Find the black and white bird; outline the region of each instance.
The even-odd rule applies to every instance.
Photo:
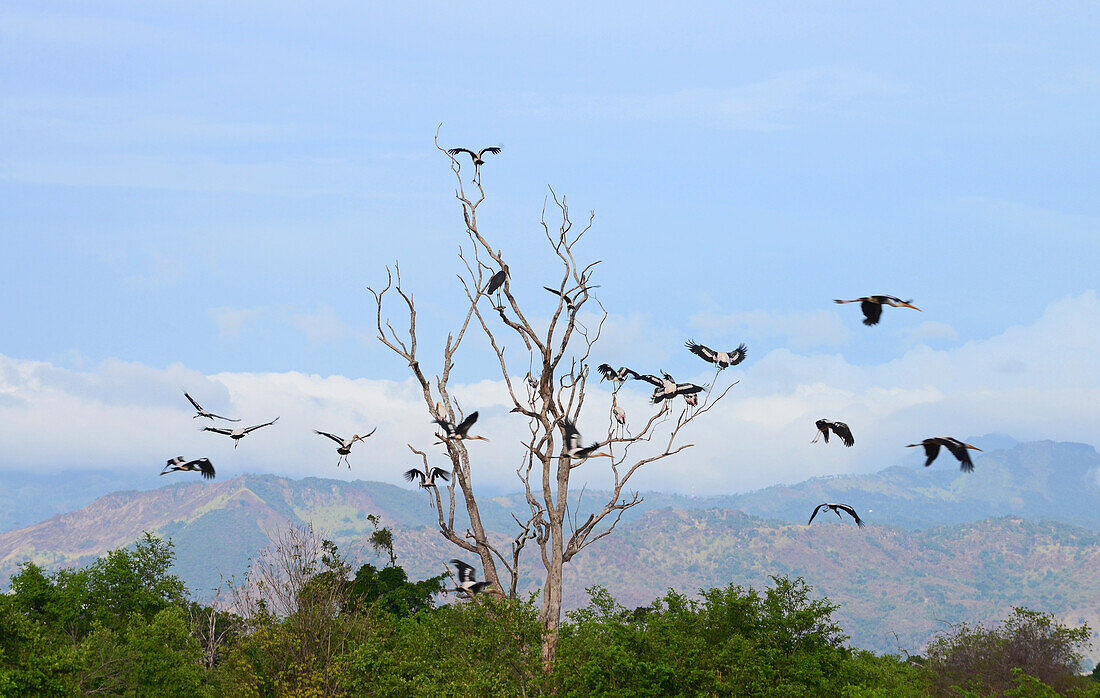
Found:
[[[199,418],[218,419],[231,422],[238,422],[242,420],[238,419],[232,419],[220,416],[207,411],[193,398],[185,391],[184,392],[185,396],[193,406],[197,412],[192,418]]]
[[[484,162],[483,157],[486,153],[495,155],[501,152],[501,147],[487,147],[475,152],[469,149],[460,147],[447,149],[447,153],[452,156],[456,156],[461,153],[465,153],[469,154],[473,161],[474,167],[480,167]]]
[[[620,430],[621,430],[626,428],[627,418],[625,410],[617,404],[617,399],[613,396],[611,411],[611,415]]]
[[[279,417],[276,417],[275,419],[267,423],[257,425],[245,428],[233,429],[210,427],[204,427],[202,431],[208,431],[229,436],[234,442],[234,448],[236,448],[240,440],[249,433],[256,430],[273,424],[278,421]]]
[[[579,297],[582,293],[587,293],[590,289],[599,288],[599,285],[583,287],[572,296],[559,290],[544,286],[544,289],[560,297],[565,301],[568,312],[572,313],[576,313],[578,307],[574,300]]]
[[[835,299],[834,302],[839,304],[860,302],[864,317],[863,324],[870,326],[877,325],[881,317],[883,305],[888,305],[894,307],[905,307],[921,311],[921,309],[911,304],[913,300],[903,301],[896,297],[885,295],[875,295],[851,300],[845,300]]]
[[[747,357],[747,346],[743,343],[739,345],[736,349],[729,351],[716,351],[705,346],[694,342],[694,340],[689,340],[685,345],[692,353],[710,363],[716,364],[720,370],[740,363]]]
[[[203,479],[215,479],[215,470],[211,462],[208,458],[204,458],[188,461],[182,456],[178,456],[168,460],[166,465],[159,475],[163,475],[172,472],[179,472],[183,471],[192,472],[196,471],[201,472]]]
[[[925,438],[921,443],[907,445],[907,447],[914,447],[923,446],[927,459],[924,465],[929,466],[937,457],[941,446],[945,447],[960,463],[960,469],[965,472],[971,472],[975,469],[967,449],[982,451],[978,447],[965,443],[952,437]]]
[[[488,441],[487,438],[480,436],[472,436],[468,433],[473,424],[478,420],[478,412],[474,411],[461,422],[457,425],[442,418],[434,419],[434,423],[440,426],[445,433],[441,435],[436,434],[441,440],[441,442],[467,440],[481,440]]]
[[[450,564],[454,565],[458,573],[458,584],[456,588],[448,591],[461,592],[466,594],[472,597],[486,588],[491,585],[491,581],[476,582],[475,577],[474,568],[462,561],[457,559],[452,559]]]
[[[601,381],[606,380],[611,381],[616,391],[629,379],[640,379],[640,375],[636,372],[626,367],[621,367],[615,371],[608,363],[598,365],[597,370],[601,376]]]
[[[419,486],[423,488],[428,489],[436,487],[435,480],[440,479],[447,481],[449,480],[449,472],[438,467],[422,469],[412,468],[406,471],[403,476],[409,483],[419,478]]]
[[[353,445],[356,441],[363,441],[367,438],[373,435],[378,428],[374,428],[371,432],[361,436],[356,434],[350,439],[344,439],[336,435],[318,430],[314,430],[315,434],[325,436],[338,444],[337,451],[340,456],[338,463],[338,468],[341,463],[347,464],[350,470],[350,462],[347,460]]]
[[[673,377],[667,373],[662,371],[662,378],[647,374],[637,376],[637,380],[642,380],[656,386],[650,401],[657,405],[666,400],[670,400],[680,395],[684,396],[689,405],[693,406],[698,403],[693,394],[706,390],[704,386],[700,386],[690,383],[677,383]]]
[[[821,509],[826,508],[831,509],[841,519],[840,511],[844,511],[853,517],[858,527],[864,527],[864,523],[860,518],[853,507],[847,504],[829,503],[822,503],[815,508],[809,520],[807,525],[810,525],[815,517]]]
[[[824,419],[820,419],[815,422],[818,431],[811,443],[816,443],[818,439],[823,437],[826,444],[829,442],[829,431],[831,430],[843,443],[847,447],[854,445],[854,438],[848,425],[844,422],[832,421]]]
[[[583,446],[581,434],[572,421],[563,417],[562,424],[565,439],[561,457],[581,462],[591,457],[611,457],[609,453],[596,452],[603,445],[598,442],[588,446]]]

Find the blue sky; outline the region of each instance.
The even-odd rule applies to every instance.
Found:
[[[210,401],[244,407],[244,377],[260,373],[401,382],[405,367],[372,339],[369,285],[384,282],[384,264],[398,258],[420,302],[427,343],[441,340],[462,308],[455,255],[463,230],[450,171],[431,143],[439,122],[443,145],[504,146],[484,169],[483,230],[504,250],[533,309],[551,310],[536,223],[548,185],[568,196],[575,214],[596,211],[596,224],[582,251],[600,265],[600,299],[612,314],[608,360],[689,374],[700,369],[680,346],[688,336],[713,345],[751,345],[746,370],[760,361],[833,362],[878,375],[904,356],[927,351],[958,358],[1023,326],[1056,345],[1072,346],[1074,304],[1090,329],[1100,247],[1100,22],[1095,4],[903,3],[616,4],[560,3],[538,8],[507,3],[282,7],[264,3],[7,3],[0,10],[0,349],[9,368],[0,399],[43,401],[12,366],[38,366],[103,385],[129,370],[124,393],[134,406],[178,403],[158,382],[212,380]],[[888,309],[881,327],[864,329],[854,306],[834,306],[830,299],[873,293],[912,297],[925,313]],[[457,376],[470,384],[496,377],[485,353],[471,341]],[[36,426],[0,433],[0,467],[33,467],[15,442]],[[1041,386],[1049,393],[1089,389],[1095,377],[1060,374]],[[1042,437],[1022,409],[1000,432]],[[96,459],[141,461],[105,437]],[[828,466],[858,470],[891,464],[864,456]],[[88,444],[74,443],[72,452],[41,457],[53,465],[88,452]],[[809,390],[773,377],[777,399]],[[1086,418],[1072,438],[1100,442]],[[989,422],[981,405],[964,431]],[[150,419],[148,413],[121,412],[117,420]],[[841,372],[820,376],[843,390]]]

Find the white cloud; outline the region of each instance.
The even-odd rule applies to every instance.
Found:
[[[992,432],[1007,433],[1023,440],[1045,438],[1100,442],[1100,367],[1095,360],[1095,347],[1100,345],[1100,299],[1091,292],[1053,302],[1034,324],[1010,328],[998,336],[941,351],[920,345],[886,363],[858,367],[836,354],[801,354],[786,349],[774,350],[747,367],[728,369],[720,380],[741,379],[722,406],[688,429],[684,439],[696,445],[675,459],[643,469],[637,488],[703,493],[737,491],[824,474],[875,470],[902,461],[921,461],[903,446],[931,435],[948,434],[963,437]],[[398,483],[401,470],[416,462],[405,443],[439,454],[421,392],[415,383],[287,373],[272,374],[230,373],[205,376],[177,364],[163,369],[114,360],[86,370],[0,356],[0,468],[60,469],[80,464],[157,471],[164,459],[177,454],[212,457],[223,477],[249,471],[375,479]],[[511,412],[500,380],[485,380],[453,387],[464,408],[481,412],[476,431],[492,440],[472,444],[475,476],[493,493],[516,488],[514,472],[522,457],[523,419]],[[187,388],[206,408],[256,424],[280,416],[278,425],[250,434],[235,451],[227,438],[201,432],[179,388]],[[311,433],[314,428],[342,434],[362,433],[377,426],[379,432],[352,452],[353,471],[337,471],[333,445]],[[810,443],[818,417],[841,419],[851,424],[857,440],[852,450]],[[593,388],[579,427],[593,441],[606,429],[610,393]],[[628,384],[618,396],[634,429],[652,412],[646,389]],[[602,460],[583,465],[576,482],[606,483],[607,466]]]
[[[845,345],[849,339],[849,330],[836,312],[820,310],[810,312],[776,313],[764,311],[751,311],[723,314],[710,311],[699,313],[691,318],[692,325],[703,330],[720,330],[729,332],[734,338],[742,338],[746,341],[753,340],[773,342],[778,339],[796,349],[806,349],[814,347],[837,347]]]

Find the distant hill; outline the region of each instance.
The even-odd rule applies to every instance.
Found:
[[[671,586],[685,592],[728,583],[763,586],[771,574],[799,574],[843,608],[838,613],[856,645],[881,651],[896,650],[894,632],[904,648],[915,652],[943,622],[980,621],[1002,617],[1013,604],[1057,612],[1065,620],[1100,627],[1096,598],[1100,597],[1100,457],[1090,445],[1037,441],[978,454],[975,474],[960,474],[953,460],[943,458],[927,469],[919,464],[893,467],[872,475],[821,478],[741,495],[701,498],[650,493],[624,520],[616,534],[594,545],[567,569],[567,605],[583,604],[585,586],[602,583],[625,605],[644,605]],[[249,475],[223,481],[174,483],[154,490],[116,492],[83,507],[17,530],[0,533],[0,580],[4,585],[21,562],[29,558],[49,568],[86,562],[111,549],[128,545],[147,529],[172,538],[176,545],[178,573],[199,597],[207,597],[222,575],[240,577],[274,532],[288,525],[310,522],[359,561],[374,560],[366,540],[373,529],[366,516],[375,513],[396,532],[398,561],[417,577],[438,573],[454,551],[437,533],[425,493],[373,482]],[[823,500],[853,502],[871,525],[862,531],[827,514],[805,527],[811,508]],[[525,506],[519,496],[486,499],[481,513],[490,531],[511,531],[511,513]],[[524,566],[523,588],[533,591],[536,559],[532,555]]]

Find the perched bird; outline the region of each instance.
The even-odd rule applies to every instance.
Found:
[[[581,289],[572,296],[552,288],[544,286],[544,289],[562,298],[566,302],[567,310],[571,313],[575,313],[577,310],[577,306],[573,299],[578,297],[582,293],[584,293],[594,288],[600,288],[597,284],[596,286],[588,286]]]
[[[615,391],[630,378],[639,379],[640,377],[638,373],[626,367],[621,367],[617,370],[613,369],[608,363],[598,365],[597,370],[601,375],[601,381],[606,380],[613,382]]]
[[[490,295],[494,293],[503,286],[507,276],[507,273],[502,269],[492,276],[485,291],[486,295]]]
[[[212,464],[208,458],[204,458],[188,461],[182,456],[178,456],[168,460],[165,467],[159,475],[163,475],[170,472],[189,471],[197,471],[201,472],[204,479],[215,479],[215,470]]]
[[[230,429],[211,427],[204,427],[202,431],[208,431],[229,436],[234,442],[234,448],[236,448],[239,442],[244,436],[253,431],[273,424],[278,421],[279,417],[276,417],[275,419],[267,423],[239,429]]]
[[[655,404],[672,399],[679,395],[683,395],[690,406],[697,404],[697,398],[694,398],[694,394],[703,391],[706,387],[688,383],[677,383],[673,377],[667,373],[662,372],[662,378],[647,374],[637,376],[638,380],[648,382],[655,386],[651,401]]]
[[[842,422],[836,422],[824,419],[820,419],[815,422],[818,432],[811,443],[816,443],[818,439],[823,437],[826,444],[829,442],[829,429],[843,442],[846,447],[851,447],[854,443],[854,438],[848,425]]]
[[[185,390],[184,395],[194,407],[198,413],[193,416],[193,418],[201,418],[218,419],[231,422],[238,422],[242,420],[238,419],[234,419],[226,418],[209,412],[202,408]]]
[[[703,345],[695,343],[694,340],[689,340],[685,345],[691,352],[708,362],[716,364],[720,369],[724,369],[730,366],[734,366],[740,363],[746,358],[747,352],[747,348],[744,343],[740,344],[736,349],[728,352],[713,350]]]
[[[838,304],[860,302],[862,312],[865,317],[863,324],[870,326],[878,324],[881,317],[883,304],[895,307],[905,307],[921,311],[921,309],[911,305],[912,298],[908,301],[903,301],[896,297],[884,295],[874,295],[851,300],[845,300],[835,299],[834,302]]]
[[[846,504],[822,503],[815,508],[809,520],[807,525],[810,525],[817,514],[822,508],[828,508],[832,510],[837,514],[838,518],[841,518],[840,511],[844,511],[853,517],[858,527],[864,527],[864,524],[852,506]]]
[[[378,428],[374,428],[371,432],[361,436],[356,434],[350,439],[345,439],[330,433],[314,430],[315,434],[324,436],[334,441],[339,444],[337,451],[340,456],[338,463],[338,468],[342,461],[347,464],[350,470],[350,463],[347,458],[351,451],[352,445],[357,441],[362,441],[371,436]]]
[[[466,594],[472,597],[487,587],[491,585],[491,582],[479,582],[475,581],[474,568],[462,561],[457,559],[452,559],[451,564],[455,566],[458,572],[459,581],[456,588],[448,591],[461,592]]]
[[[440,426],[444,430],[444,435],[437,435],[442,441],[440,442],[466,440],[489,440],[481,436],[471,436],[468,434],[469,430],[478,418],[478,412],[474,411],[461,422],[456,425],[442,418],[434,420],[434,423]]]
[[[624,409],[616,403],[617,401],[613,395],[613,399],[611,409],[611,413],[612,417],[621,429],[626,427],[626,414]]]
[[[940,446],[946,447],[949,451],[960,463],[960,469],[965,472],[972,472],[974,467],[967,449],[981,451],[982,449],[951,437],[925,438],[921,443],[907,445],[907,447],[923,446],[927,459],[924,465],[929,466],[938,457]]]
[[[405,471],[404,476],[407,482],[412,482],[419,477],[420,482],[419,486],[423,488],[428,489],[436,487],[435,482],[437,478],[445,481],[449,480],[449,472],[439,467],[431,468],[427,468],[424,470],[413,468]]]
[[[582,443],[581,434],[572,421],[567,418],[563,418],[562,423],[565,439],[561,457],[581,462],[591,457],[611,457],[609,453],[597,453],[596,451],[602,445],[598,442],[586,447]]]
[[[469,154],[473,161],[474,167],[479,167],[484,163],[483,156],[487,153],[495,155],[501,152],[501,147],[487,147],[475,152],[467,148],[455,147],[457,148],[448,149],[447,153],[452,156],[456,156],[461,153],[465,153]]]

